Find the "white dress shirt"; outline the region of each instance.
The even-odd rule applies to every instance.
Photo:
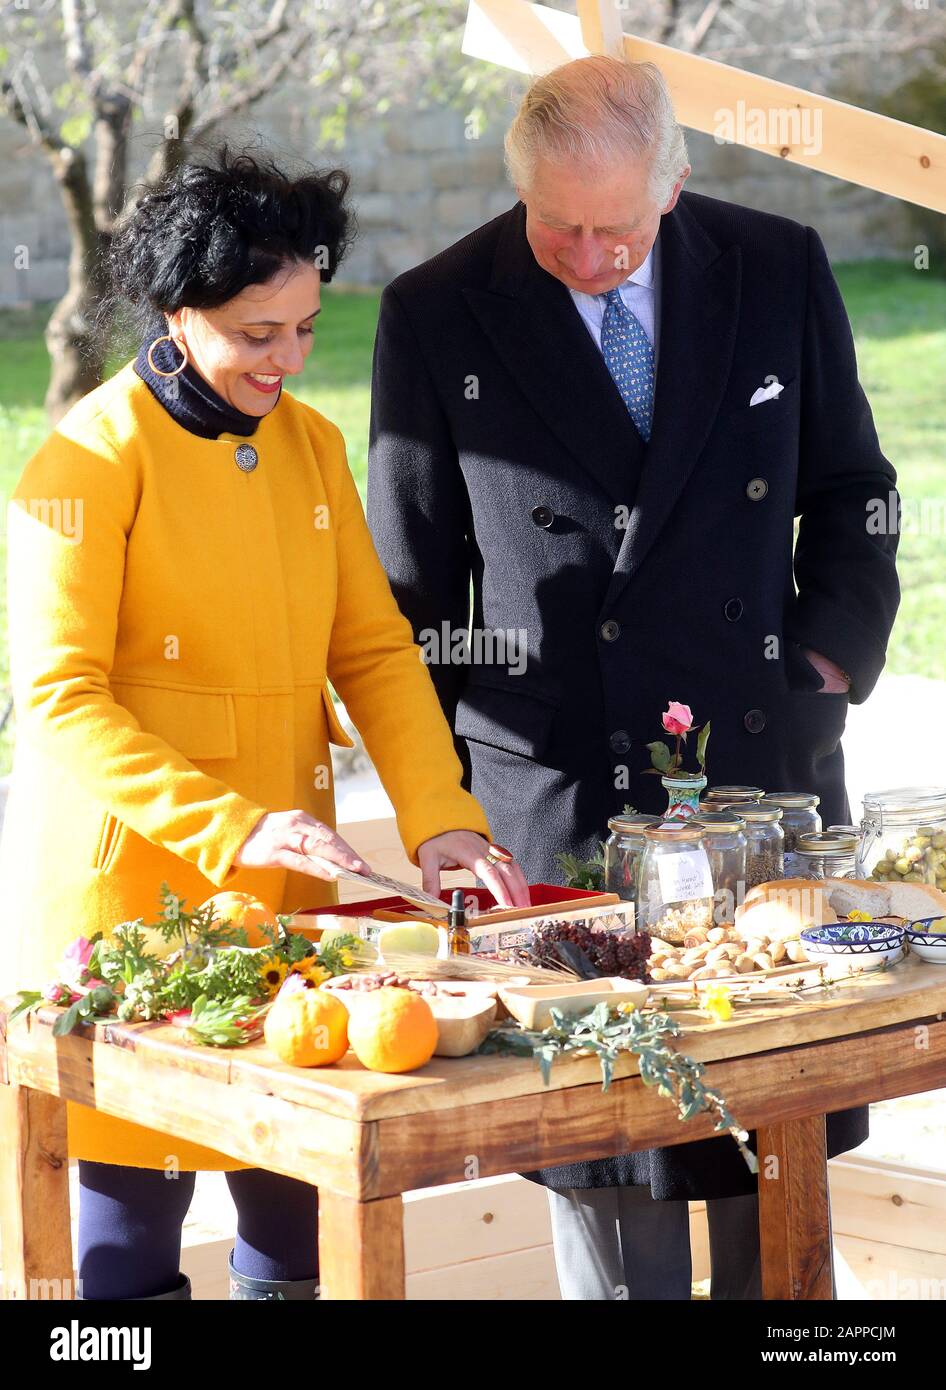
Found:
[[[655,376],[659,349],[659,316],[657,309],[659,302],[659,234],[648,255],[640,267],[618,286],[622,301],[640,322],[654,350],[655,358]],[[605,295],[590,295],[579,291],[569,290],[580,315],[600,352],[601,349],[601,332],[606,303]]]

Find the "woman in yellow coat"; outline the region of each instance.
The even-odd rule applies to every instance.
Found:
[[[131,918],[155,919],[161,882],[195,906],[220,887],[249,892],[282,912],[335,901],[335,889],[312,865],[312,853],[357,870],[365,866],[335,832],[329,743],[351,744],[334,712],[327,681],[338,687],[395,807],[403,845],[433,889],[444,866],[470,867],[506,902],[528,901],[519,868],[486,862],[488,827],[479,805],[461,787],[461,769],[436,694],[375,554],[338,427],[283,389],[310,352],[321,283],[331,279],[348,238],[347,177],[339,171],[290,179],[273,166],[223,152],[206,165],[186,165],[144,196],[112,247],[115,288],[156,324],[137,359],[73,407],[27,466],[8,514],[11,666],[17,716],[16,760],[2,848],[2,991],[53,978],[65,945]],[[160,1133],[69,1105],[69,1153],[80,1160],[80,1277],[86,1298],[188,1297],[187,1282],[179,1275],[180,1231],[197,1169],[226,1169],[240,1217],[230,1281],[236,1298],[312,1297],[317,1262],[315,1190]]]

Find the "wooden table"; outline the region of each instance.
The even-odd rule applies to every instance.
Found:
[[[46,1009],[6,1027],[10,1001],[0,1005],[0,1238],[8,1297],[22,1297],[40,1281],[72,1281],[65,1106],[68,1099],[204,1144],[251,1164],[315,1183],[320,1189],[320,1267],[323,1298],[396,1299],[405,1296],[401,1193],[408,1190],[705,1138],[714,1130],[709,1116],[681,1124],[671,1103],[641,1083],[633,1057],[622,1058],[606,1094],[593,1057],[555,1064],[548,1089],[532,1060],[497,1056],[439,1059],[411,1075],[388,1076],[365,1071],[350,1054],[336,1067],[306,1071],[277,1063],[261,1042],[236,1050],[196,1048],[181,1042],[179,1031],[165,1024],[103,1025],[57,1040],[50,1030],[57,1011]],[[707,1077],[742,1124],[758,1130],[763,1285],[765,1298],[824,1299],[832,1297],[824,1113],[946,1085],[946,971],[911,957],[890,969],[858,977],[812,1005],[779,1004],[742,1010],[726,1025],[680,1013],[686,1031],[680,1049],[707,1063]]]

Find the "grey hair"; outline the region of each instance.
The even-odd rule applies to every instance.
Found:
[[[590,175],[630,157],[649,158],[648,191],[659,209],[669,201],[674,185],[689,163],[684,135],[676,120],[665,79],[655,64],[627,62],[600,54],[571,61],[536,79],[529,87],[505,138],[506,168],[515,187],[528,191],[540,156],[555,162],[586,166]]]

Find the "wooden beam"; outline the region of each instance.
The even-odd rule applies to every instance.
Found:
[[[691,53],[625,34],[622,47],[627,61],[654,61],[666,79],[678,121],[684,126],[897,198],[946,213],[946,136]],[[523,73],[540,74],[589,52],[588,38],[595,39],[591,9],[604,13],[602,0],[584,6],[589,12],[583,31],[582,20],[525,0],[471,0],[462,52]]]
[[[13,1084],[0,1085],[0,1134],[3,1138],[3,1160],[0,1164],[0,1258],[2,1265],[0,1296],[8,1300],[43,1299],[73,1299],[76,1295],[72,1267],[65,1104],[52,1095]]]
[[[770,1300],[830,1300],[832,1296],[832,1267],[825,1120],[823,1114],[764,1127],[758,1131],[760,1241],[763,1297]]]
[[[326,1300],[403,1300],[405,1296],[403,1209],[400,1194],[376,1201],[361,1202],[321,1186],[319,1196],[319,1280],[321,1297]]]
[[[578,0],[577,9],[583,43],[588,52],[594,54],[608,54],[615,57],[621,57],[623,52],[623,34],[620,15],[614,0]]]

